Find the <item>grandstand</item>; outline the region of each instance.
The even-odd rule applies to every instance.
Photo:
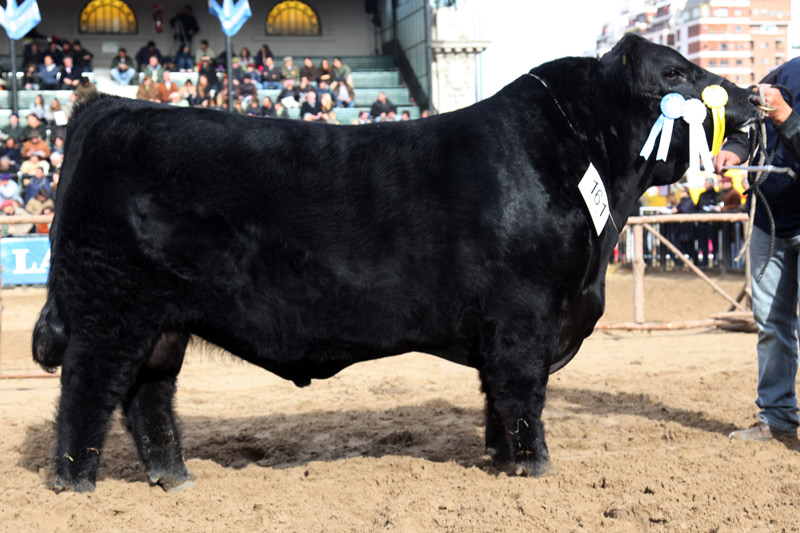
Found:
[[[387,55],[361,56],[342,56],[342,61],[352,69],[356,104],[355,108],[335,108],[338,121],[342,124],[351,124],[362,110],[369,111],[379,92],[383,91],[396,106],[398,115],[407,110],[412,118],[419,118],[420,111],[411,98],[409,90],[405,87],[400,75],[393,65],[392,57]],[[23,117],[36,95],[41,93],[47,105],[55,97],[63,104],[69,102],[70,90],[18,90],[18,104],[20,113]],[[136,85],[126,86],[118,85],[110,79],[107,68],[96,68],[90,75],[100,91],[133,98],[137,89]],[[12,92],[8,90],[0,91],[0,127],[6,125],[12,108]],[[172,72],[171,80],[180,87],[188,80],[197,83],[197,73],[188,73]],[[268,95],[274,102],[281,90],[259,90],[259,102]],[[0,55],[0,64],[5,69],[10,68],[10,57]],[[289,109],[290,118],[299,118],[299,109]],[[311,56],[316,66],[325,56]],[[16,64],[21,65],[23,59],[19,56]]]

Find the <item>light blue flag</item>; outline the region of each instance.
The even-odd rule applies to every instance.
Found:
[[[245,22],[250,18],[252,14],[248,0],[240,0],[234,5],[232,0],[223,0],[221,7],[217,0],[209,0],[209,12],[219,18],[223,32],[227,37],[231,37],[237,33]]]
[[[5,28],[10,39],[17,40],[23,37],[41,21],[41,15],[36,0],[24,0],[21,5],[17,5],[16,0],[8,0],[6,9],[0,8],[0,24]]]

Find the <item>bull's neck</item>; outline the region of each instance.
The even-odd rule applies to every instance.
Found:
[[[637,164],[638,151],[631,147],[643,144],[642,132],[634,127],[639,118],[631,114],[639,112],[649,116],[650,110],[638,110],[633,104],[620,108],[618,103],[607,99],[599,72],[598,60],[570,58],[568,68],[559,61],[547,64],[534,70],[526,77],[529,91],[533,89],[539,95],[538,102],[541,106],[555,106],[557,110],[553,115],[566,123],[571,134],[560,138],[558,142],[569,145],[569,152],[574,154],[579,173],[590,163],[594,165],[604,182],[619,230],[650,182],[645,165]]]

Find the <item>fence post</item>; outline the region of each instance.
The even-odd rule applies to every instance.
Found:
[[[633,293],[634,323],[645,323],[644,306],[644,278],[645,270],[643,234],[643,228],[641,224],[633,224],[634,246],[633,275]]]

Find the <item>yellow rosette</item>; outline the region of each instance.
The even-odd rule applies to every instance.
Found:
[[[714,129],[711,150],[712,154],[716,156],[720,151],[725,135],[725,118],[724,107],[728,100],[728,95],[726,90],[722,87],[718,85],[712,85],[705,88],[702,93],[702,99],[706,106],[711,109]]]

